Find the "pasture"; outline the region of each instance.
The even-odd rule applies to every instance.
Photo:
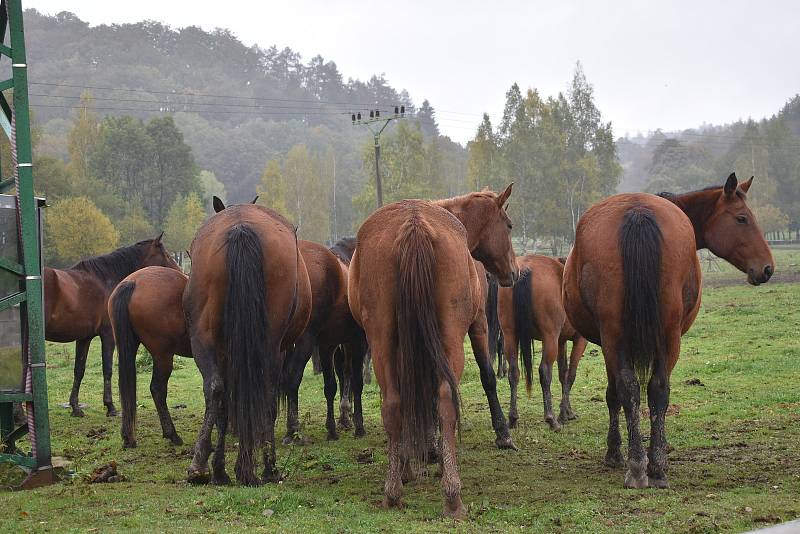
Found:
[[[520,427],[511,431],[519,452],[496,450],[486,401],[468,342],[466,371],[460,387],[463,404],[459,455],[464,501],[470,517],[457,526],[462,531],[611,532],[694,532],[741,531],[800,517],[800,283],[800,254],[795,250],[777,250],[778,273],[773,282],[756,288],[745,285],[743,275],[720,263],[721,271],[706,274],[702,309],[694,326],[683,339],[681,358],[673,374],[668,424],[670,489],[634,491],[622,489],[623,472],[602,466],[608,420],[605,399],[605,370],[597,347],[589,345],[572,393],[572,403],[580,418],[555,435],[542,420],[541,392],[535,381],[532,396],[519,395]],[[338,442],[325,441],[323,381],[308,369],[300,391],[300,421],[308,446],[278,446],[278,465],[287,477],[283,483],[258,488],[189,486],[184,479],[202,417],[203,400],[199,373],[191,360],[177,358],[168,401],[184,446],[173,446],[163,439],[148,388],[150,375],[147,355],[140,355],[138,449],[122,450],[118,419],[104,417],[99,340],[92,344],[82,395],[87,417],[75,420],[60,404],[67,401],[72,379],[73,345],[48,344],[48,380],[54,453],[69,460],[76,475],[60,484],[28,492],[7,491],[16,474],[2,465],[0,513],[6,531],[41,531],[96,532],[134,530],[157,531],[317,531],[322,532],[439,531],[454,524],[440,518],[441,494],[437,468],[405,487],[404,510],[379,510],[386,467],[385,434],[381,426],[377,383],[364,386],[365,438],[355,439],[346,431]],[[113,460],[128,481],[110,484],[88,484],[84,478],[95,468]],[[497,391],[507,414],[509,391],[507,380],[500,380]],[[276,432],[280,437],[285,427],[285,411],[280,412]],[[554,401],[561,393],[554,381]]]

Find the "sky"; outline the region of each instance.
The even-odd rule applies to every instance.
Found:
[[[581,62],[605,121],[611,121],[616,136],[633,135],[659,129],[667,131],[773,115],[791,97],[800,91],[800,1],[745,1],[553,1],[549,2],[489,0],[377,2],[348,0],[220,1],[188,0],[23,0],[23,6],[51,14],[69,10],[93,25],[156,20],[176,28],[194,25],[205,29],[228,28],[247,45],[289,47],[301,53],[305,61],[318,54],[335,62],[344,76],[365,79],[382,72],[393,87],[408,90],[416,105],[428,98],[436,110],[441,131],[463,144],[473,136],[482,113],[487,111],[496,125],[502,113],[505,93],[514,81],[523,89],[536,88],[544,97],[566,91],[577,61]]]

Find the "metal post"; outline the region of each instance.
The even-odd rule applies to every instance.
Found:
[[[380,133],[374,135],[375,162],[376,176],[376,184],[377,206],[379,208],[383,206],[383,202],[382,185],[380,173]]]
[[[374,110],[370,111],[370,118],[362,122],[361,113],[351,115],[353,125],[363,125],[368,127],[373,134],[374,139],[375,161],[376,185],[376,201],[378,209],[383,206],[383,200],[382,181],[380,171],[380,136],[389,123],[393,120],[405,118],[405,106],[395,106],[395,111],[394,115],[383,119],[380,115],[380,110]],[[379,130],[373,130],[372,123],[383,123]]]

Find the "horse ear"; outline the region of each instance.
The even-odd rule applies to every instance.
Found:
[[[744,193],[747,193],[752,183],[754,176],[751,176],[749,180],[740,184],[739,187]]]
[[[502,208],[505,204],[511,194],[514,183],[512,181],[502,193],[498,196],[497,201],[498,206]]]
[[[161,241],[164,234],[164,231],[163,231],[155,238],[154,243],[155,244],[160,244]]]
[[[213,203],[213,207],[215,212],[218,213],[224,210],[225,206],[222,200],[218,197],[217,196],[213,196],[212,203]]]
[[[729,175],[723,189],[726,197],[730,197],[734,194],[736,190],[738,185],[738,181],[735,172]]]
[[[254,199],[251,202],[251,204],[256,204],[257,199],[258,201],[259,195],[256,195]]]

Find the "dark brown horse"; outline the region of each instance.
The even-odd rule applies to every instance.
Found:
[[[139,345],[143,344],[152,356],[153,367],[150,389],[162,428],[163,436],[177,446],[183,443],[176,431],[167,404],[167,384],[172,372],[174,354],[192,358],[191,346],[182,303],[183,294],[189,278],[180,271],[159,267],[149,267],[137,271],[127,277],[115,288],[108,301],[108,311],[114,332],[118,355],[120,399],[122,406],[122,420],[121,431],[124,448],[136,447],[136,357]]]
[[[459,420],[458,384],[464,367],[464,338],[477,319],[483,298],[473,257],[483,263],[489,271],[497,275],[501,284],[512,285],[518,274],[510,238],[511,223],[503,208],[512,190],[510,185],[501,195],[486,191],[436,202],[405,200],[379,208],[361,226],[349,276],[349,303],[355,319],[364,328],[372,353],[375,375],[382,393],[381,413],[388,440],[388,470],[385,483],[385,506],[401,506],[403,475],[413,476],[411,462],[428,458],[437,425],[441,432],[438,454],[440,461],[446,516],[463,517],[466,513],[461,500],[461,483],[457,468],[455,431]]]
[[[306,327],[311,310],[311,291],[305,264],[297,245],[296,229],[281,215],[263,206],[247,204],[229,207],[209,218],[198,231],[191,246],[192,270],[183,298],[193,356],[202,375],[206,410],[188,474],[189,482],[203,482],[207,480],[212,428],[217,425],[217,437],[211,482],[224,485],[230,480],[225,470],[225,438],[229,421],[239,440],[235,476],[242,485],[254,485],[281,478],[275,466],[274,427],[278,404],[284,352],[292,345]],[[263,446],[264,475],[260,480],[254,472],[256,451]]]
[[[560,430],[560,425],[577,417],[571,406],[569,394],[576,376],[577,368],[588,342],[572,327],[566,318],[562,298],[563,265],[556,259],[538,255],[527,255],[516,258],[521,271],[520,280],[511,288],[500,288],[498,294],[497,311],[503,334],[503,348],[509,368],[508,376],[511,390],[511,405],[509,413],[509,422],[512,427],[516,426],[518,418],[517,403],[517,388],[519,377],[517,350],[521,351],[526,385],[526,389],[530,394],[532,379],[532,343],[534,339],[542,341],[542,359],[538,369],[544,404],[544,419],[554,431]],[[552,378],[552,366],[557,360],[562,396],[558,420],[553,413],[550,386]],[[568,366],[566,354],[567,341],[573,342]]]
[[[141,241],[133,245],[120,248],[108,254],[83,260],[68,269],[44,268],[45,336],[47,340],[58,342],[76,342],[73,389],[70,396],[71,416],[80,417],[84,415],[78,400],[79,390],[84,374],[89,347],[93,337],[101,337],[104,384],[103,401],[109,417],[117,414],[112,400],[111,385],[114,343],[113,333],[107,309],[108,297],[119,282],[134,271],[147,266],[161,266],[178,269],[177,265],[161,243],[161,235],[154,239]]]
[[[363,332],[353,319],[347,300],[347,280],[348,266],[341,262],[333,252],[321,245],[311,242],[300,240],[298,246],[307,268],[312,292],[312,309],[307,327],[286,355],[284,380],[287,397],[287,431],[283,440],[285,444],[301,441],[298,414],[298,393],[304,370],[313,352],[317,347],[324,379],[324,388],[327,404],[326,426],[329,440],[339,439],[334,416],[334,403],[337,387],[334,369],[334,354],[341,345],[349,346],[347,354],[356,359],[355,367],[360,370],[364,352]],[[353,393],[356,403],[356,436],[364,436],[364,431],[361,410],[361,392],[363,385],[354,384]],[[340,369],[340,378],[343,383],[342,402],[349,397],[350,383],[344,388],[344,382],[361,373],[345,373]]]
[[[566,263],[563,288],[566,312],[571,323],[589,340],[602,346],[608,378],[606,397],[610,419],[606,465],[623,466],[624,460],[620,449],[619,408],[624,408],[628,431],[628,468],[623,485],[630,488],[667,487],[665,413],[669,402],[670,376],[679,356],[681,337],[691,326],[699,310],[701,294],[701,271],[696,251],[705,247],[747,274],[748,281],[754,285],[767,282],[774,272],[774,259],[746,199],[753,178],[739,185],[735,174],[731,174],[724,185],[678,195],[623,194],[613,196],[595,204],[582,216],[577,228],[575,245]],[[651,427],[650,448],[646,457],[639,430],[640,384],[646,383]]]

